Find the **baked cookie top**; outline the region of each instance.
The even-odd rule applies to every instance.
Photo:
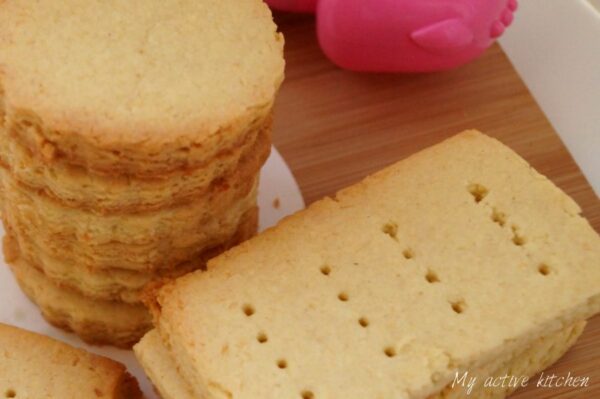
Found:
[[[68,0],[57,2],[21,0],[0,1],[0,117],[4,113],[3,125],[21,137],[21,142],[50,160],[60,155],[70,162],[106,171],[148,160],[165,164],[159,170],[191,165],[205,153],[234,145],[242,133],[267,115],[283,77],[283,38],[278,32],[268,8],[261,0],[180,0],[110,1]]]
[[[5,398],[83,398],[132,399],[142,398],[142,394],[135,379],[128,374],[123,364],[104,357],[95,355],[45,336],[0,323],[0,391]]]

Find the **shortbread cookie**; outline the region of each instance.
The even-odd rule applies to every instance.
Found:
[[[147,310],[141,305],[135,305],[114,301],[106,301],[94,300],[71,290],[57,286],[34,267],[26,263],[20,256],[18,247],[10,236],[5,236],[3,245],[5,260],[9,265],[21,288],[30,299],[40,307],[43,316],[46,320],[57,327],[72,331],[85,341],[92,344],[109,344],[120,347],[129,348],[141,338],[151,327],[151,317]]]
[[[269,9],[261,0],[151,0],[142,2],[64,0],[66,1],[34,3],[26,0],[0,2],[0,90],[4,128],[34,156],[48,163],[61,162],[80,166],[93,173],[151,177],[183,169],[196,169],[225,149],[231,148],[254,127],[262,124],[269,115],[284,72],[283,39],[277,31]]]
[[[217,241],[217,243],[191,259],[170,269],[160,269],[154,272],[138,272],[120,269],[105,269],[101,270],[93,269],[65,260],[60,260],[47,255],[37,247],[35,243],[26,239],[18,240],[21,255],[28,264],[35,267],[42,272],[57,285],[74,290],[90,298],[104,300],[121,301],[134,304],[140,302],[140,297],[145,286],[154,281],[166,279],[173,279],[195,270],[205,268],[207,260],[236,245],[250,238],[256,233],[258,225],[258,208],[254,207],[242,215],[236,230],[232,235]],[[8,234],[14,237],[14,231],[9,224]]]
[[[95,269],[117,268],[138,271],[150,271],[160,269],[169,269],[189,260],[209,247],[220,244],[234,233],[243,214],[256,205],[256,192],[258,181],[255,177],[239,182],[240,187],[232,187],[216,193],[214,199],[206,199],[212,205],[207,210],[204,200],[194,204],[141,214],[105,216],[70,208],[64,208],[38,194],[28,195],[22,190],[13,190],[4,171],[0,167],[0,175],[6,187],[4,195],[8,198],[4,205],[3,219],[14,231],[20,241],[25,241],[23,252],[38,251],[43,255]]]
[[[158,268],[169,268],[187,260],[207,247],[219,244],[233,234],[242,214],[255,205],[257,176],[270,151],[270,145],[267,141],[262,143],[260,149],[246,157],[242,167],[228,178],[220,179],[212,188],[210,193],[187,204],[154,211],[131,214],[118,214],[104,215],[85,210],[66,207],[41,193],[33,191],[16,182],[8,171],[0,167],[0,183],[4,186],[5,208],[4,216],[20,236],[25,236],[50,254],[55,253],[64,257],[67,261],[95,268],[120,268],[136,270],[152,270]]]
[[[241,167],[228,179],[220,179],[208,195],[201,197],[189,204],[155,211],[130,214],[101,215],[94,212],[66,207],[40,193],[16,183],[8,172],[0,168],[0,182],[5,186],[3,195],[7,197],[5,219],[10,218],[12,224],[19,235],[36,244],[50,254],[56,254],[94,268],[104,268],[115,267],[136,270],[151,270],[159,267],[168,268],[188,260],[209,246],[219,244],[233,233],[242,214],[255,205],[256,197],[257,174],[270,152],[269,139],[262,141],[257,151],[245,157]]]
[[[93,354],[42,335],[0,323],[0,394],[6,398],[27,399],[60,398],[96,399],[100,398],[111,399],[139,399],[143,397],[135,378],[128,374],[124,365],[111,359]]]
[[[31,155],[28,150],[14,142],[13,138],[0,128],[0,164],[11,171],[12,176],[21,183],[54,199],[68,207],[93,210],[97,213],[138,213],[183,204],[209,194],[211,189],[222,184],[224,180],[231,180],[251,168],[247,165],[257,165],[259,160],[263,162],[270,146],[271,123],[270,119],[257,131],[251,131],[242,143],[233,148],[224,149],[206,165],[192,170],[179,170],[168,175],[142,179],[135,179],[121,175],[102,176],[89,173],[84,168],[66,165],[62,163],[47,163]]]
[[[545,351],[535,349],[536,344],[563,331],[568,336],[567,326],[576,326],[600,311],[600,237],[582,216],[576,203],[509,149],[488,136],[470,131],[416,154],[287,219],[275,227],[208,262],[208,272],[189,274],[159,289],[152,303],[155,325],[171,360],[196,397],[251,399],[372,398],[423,399],[442,394],[459,371],[502,370],[502,365],[520,364],[519,353],[536,358]],[[558,338],[556,350],[550,347],[548,361],[535,361],[528,375],[557,358],[573,340]]]

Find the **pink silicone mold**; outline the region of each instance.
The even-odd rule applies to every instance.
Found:
[[[505,30],[512,23],[517,6],[517,0],[317,0],[267,0],[273,7],[291,11],[312,11],[316,7],[318,38],[324,53],[335,63],[344,68],[359,71],[400,72],[423,72],[450,69],[468,62],[482,54]]]

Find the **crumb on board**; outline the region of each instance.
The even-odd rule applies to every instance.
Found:
[[[272,204],[274,209],[279,209],[280,207],[280,200],[277,196],[273,201],[273,203]]]

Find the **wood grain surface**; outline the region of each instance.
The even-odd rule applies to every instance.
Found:
[[[289,164],[299,183],[307,204],[360,180],[366,175],[463,130],[475,128],[497,138],[512,148],[576,200],[595,229],[600,232],[600,202],[509,61],[497,44],[488,50],[482,58],[464,67],[448,72],[420,75],[359,74],[341,70],[329,63],[319,50],[312,16],[277,14],[275,18],[286,38],[287,77],[276,105],[274,142]],[[600,316],[589,323],[583,336],[572,350],[547,372],[563,376],[571,375],[589,378],[589,386],[585,388],[536,388],[533,383],[512,396],[519,399],[540,398],[600,398]]]

